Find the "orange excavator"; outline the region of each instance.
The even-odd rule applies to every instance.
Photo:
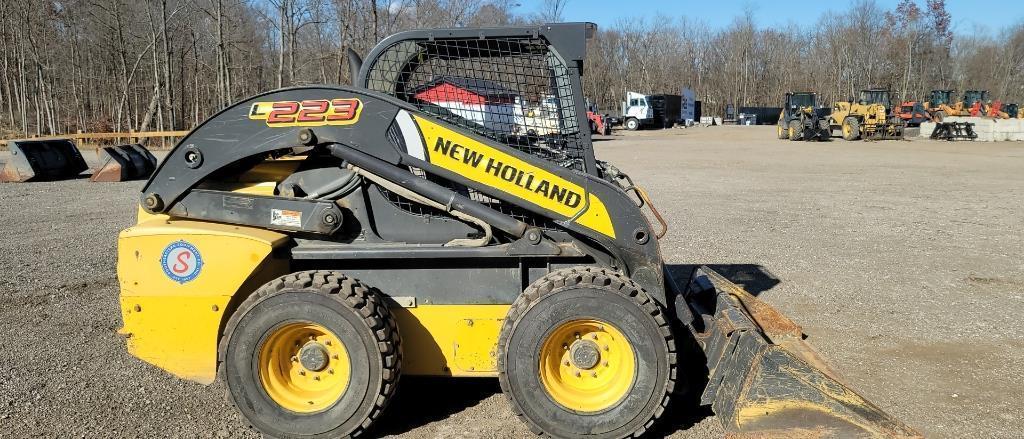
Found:
[[[923,103],[919,101],[904,101],[896,110],[896,115],[906,123],[909,127],[919,126],[921,123],[932,120],[931,114],[927,111],[926,107],[927,103]]]
[[[987,105],[987,109],[985,112],[985,116],[998,119],[1009,119],[1012,117],[1009,113],[1008,109],[1009,105],[1003,103],[999,100],[995,100],[989,105]]]

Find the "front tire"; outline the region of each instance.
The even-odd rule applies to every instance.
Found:
[[[855,118],[851,117],[847,117],[843,122],[842,128],[843,136],[844,140],[850,141],[859,140],[861,137],[861,131],[860,122]]]
[[[598,268],[581,267],[555,271],[534,282],[513,304],[503,324],[498,343],[499,381],[514,413],[536,433],[553,437],[574,438],[618,438],[638,436],[648,430],[665,410],[676,383],[676,345],[664,311],[643,289],[619,273]]]
[[[219,345],[220,372],[227,385],[229,399],[252,426],[268,436],[285,438],[357,436],[365,431],[386,407],[397,386],[401,364],[401,344],[396,323],[380,294],[359,281],[333,271],[307,271],[284,276],[267,283],[243,302],[229,320]]]
[[[804,126],[800,120],[792,120],[789,122],[788,133],[788,138],[792,141],[801,140],[803,133]]]
[[[787,139],[788,137],[788,130],[785,126],[784,128],[782,121],[777,126],[777,138],[781,140]]]
[[[626,128],[631,131],[635,131],[639,129],[640,125],[639,120],[638,120],[634,118],[628,118],[625,123]]]

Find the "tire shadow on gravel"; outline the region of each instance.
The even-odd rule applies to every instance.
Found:
[[[485,399],[501,392],[498,379],[478,379],[406,376],[402,380],[394,398],[382,415],[367,432],[367,437],[379,437],[402,434],[428,424],[446,419],[450,416],[476,405]]]

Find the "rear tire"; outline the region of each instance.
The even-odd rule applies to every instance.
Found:
[[[536,434],[564,438],[618,438],[639,436],[651,428],[657,418],[663,414],[675,387],[677,372],[675,341],[662,307],[650,299],[644,290],[619,273],[598,268],[578,267],[555,271],[534,282],[513,304],[503,324],[498,343],[498,368],[501,387],[515,414]]]
[[[859,140],[861,137],[861,131],[860,122],[856,118],[848,117],[844,119],[842,127],[843,135],[844,140],[851,141]]]
[[[634,118],[628,118],[625,123],[625,128],[626,126],[627,130],[634,131],[638,130],[640,126],[639,120],[638,120]]]
[[[357,436],[364,432],[383,411],[396,389],[401,366],[401,344],[396,323],[379,293],[357,280],[333,271],[306,271],[283,276],[266,284],[247,298],[231,316],[219,343],[219,370],[228,387],[228,399],[251,425],[266,435],[276,437],[322,437]]]

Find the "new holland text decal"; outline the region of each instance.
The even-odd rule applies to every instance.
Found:
[[[256,102],[251,105],[248,117],[253,120],[264,120],[268,127],[309,127],[333,125],[349,125],[357,122],[362,109],[362,102],[355,98],[337,98],[333,99],[321,99],[294,101]]]
[[[163,252],[161,259],[161,263],[164,273],[172,280],[182,284],[192,281],[200,274],[203,264],[202,258],[195,246],[183,240],[178,240],[168,245]]]
[[[604,204],[597,196],[588,193],[580,186],[548,171],[497,149],[472,139],[425,119],[414,117],[425,141],[426,161],[459,174],[471,180],[483,183],[568,218],[572,218],[584,211],[575,222],[610,237],[615,238],[614,227]]]

